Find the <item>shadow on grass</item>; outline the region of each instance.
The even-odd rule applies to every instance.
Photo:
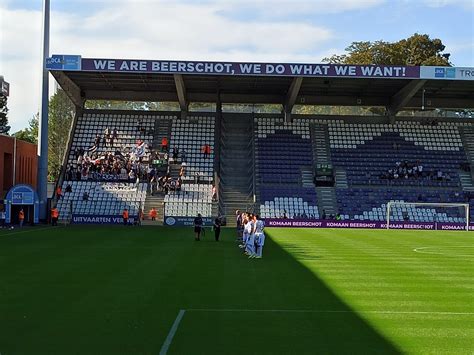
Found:
[[[213,292],[219,294],[219,298],[206,304],[205,300],[188,304],[188,310],[179,328],[169,354],[191,353],[196,354],[240,353],[262,354],[401,354],[400,350],[362,318],[332,291],[310,270],[299,262],[304,259],[317,262],[321,257],[317,252],[301,246],[297,241],[287,251],[269,237],[266,242],[264,260],[247,260],[228,239],[227,253],[237,254],[232,266],[227,265],[225,278],[212,280],[216,274],[209,270],[208,276]],[[229,229],[226,234],[233,236],[233,232]]]
[[[321,261],[317,250],[301,246],[297,239],[286,250],[268,237],[263,260],[248,260],[236,246],[234,229],[223,229],[220,243],[215,243],[211,232],[199,243],[195,243],[192,228],[131,228],[91,226],[55,229],[17,235],[0,239],[0,325],[0,353],[12,354],[90,353],[113,354],[154,354],[158,353],[180,309],[187,309],[169,350],[169,354],[394,354],[401,352],[337,296],[310,270],[301,264],[301,260]],[[310,310],[310,312],[279,312],[282,310]]]

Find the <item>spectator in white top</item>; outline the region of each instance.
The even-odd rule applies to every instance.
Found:
[[[438,180],[442,180],[443,178],[443,174],[441,170],[438,170],[437,174],[437,178]]]
[[[217,201],[217,192],[216,187],[213,183],[212,188],[212,201]]]
[[[418,170],[417,168],[418,172],[418,175],[421,176],[423,172],[423,167],[420,163],[418,166]]]

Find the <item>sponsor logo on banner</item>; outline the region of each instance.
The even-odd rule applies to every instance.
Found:
[[[445,68],[435,68],[435,77],[438,78],[444,78],[445,76]]]
[[[194,226],[194,218],[196,217],[178,216],[165,216],[164,220],[164,224],[168,226]],[[203,221],[203,226],[212,226],[213,224],[213,219],[209,217],[202,217]]]
[[[33,204],[34,197],[32,192],[13,192],[12,197],[12,204],[17,205]]]
[[[71,222],[73,224],[123,224],[123,220],[122,216],[110,215],[99,216],[95,215],[83,215],[73,214]],[[128,222],[132,224],[135,222],[136,216],[133,216],[129,218]]]
[[[378,221],[345,221],[323,220],[281,219],[266,219],[264,224],[268,227],[289,228],[343,228],[366,229],[386,229],[386,223]],[[391,229],[418,230],[466,230],[466,224],[458,223],[444,223],[422,222],[393,222],[389,225]],[[469,230],[474,230],[474,223],[470,223]]]
[[[462,67],[442,67],[424,66],[420,66],[420,79],[427,79],[450,80],[474,80],[474,68]]]
[[[175,218],[171,217],[167,217],[165,223],[167,225],[172,226],[176,224],[176,222]]]
[[[453,78],[453,80],[456,76],[456,68],[446,68],[446,77],[449,78]]]
[[[438,78],[452,78],[452,79],[456,78],[456,68],[452,68],[446,67],[448,68],[435,68],[435,77]]]
[[[46,68],[52,70],[65,70],[76,71],[81,70],[81,56],[75,55],[54,55],[51,57],[46,59]]]
[[[459,74],[460,77],[466,79],[470,80],[474,80],[474,68],[463,68],[458,70]]]

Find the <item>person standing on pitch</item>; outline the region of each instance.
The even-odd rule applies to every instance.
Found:
[[[236,210],[236,219],[237,237],[237,241],[242,243],[243,237],[243,218],[241,213],[240,210]]]
[[[239,247],[244,249],[245,254],[247,254],[246,246],[248,238],[247,228],[246,227],[248,223],[248,218],[242,214],[242,243]]]
[[[128,225],[129,213],[127,208],[126,207],[123,211],[122,215],[123,221],[123,223],[125,226]]]
[[[1,210],[0,211],[0,228],[4,228],[6,223],[5,224],[6,218],[6,214],[3,209]]]
[[[250,214],[248,222],[246,226],[245,227],[245,231],[247,232],[246,253],[251,258],[255,257],[255,230],[253,220],[253,216],[254,215]]]
[[[262,258],[263,249],[265,240],[264,227],[264,222],[260,219],[259,215],[256,215],[256,225],[255,229],[256,243],[256,258]]]
[[[57,226],[57,222],[59,217],[59,211],[56,206],[51,209],[51,225],[53,226]]]
[[[142,222],[144,218],[144,214],[142,209],[141,206],[138,210],[138,217],[137,226],[141,226]]]
[[[152,221],[155,221],[157,216],[157,212],[155,208],[154,207],[150,210],[149,215]]]
[[[217,218],[214,221],[214,225],[213,225],[215,236],[215,241],[219,241],[221,225],[221,221],[220,221],[219,217],[215,217]]]
[[[23,226],[25,216],[24,213],[23,209],[21,209],[19,213],[19,227],[22,228]]]
[[[198,214],[196,218],[194,220],[194,227],[195,237],[195,241],[200,241],[200,237],[202,229],[203,221],[201,215],[202,214]]]

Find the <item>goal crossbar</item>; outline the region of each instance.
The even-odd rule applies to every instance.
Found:
[[[425,207],[449,207],[453,208],[460,207],[464,208],[466,217],[466,225],[465,227],[468,232],[469,228],[470,221],[469,217],[470,211],[470,205],[467,203],[437,203],[415,202],[399,202],[391,201],[387,203],[387,219],[386,228],[390,230],[390,213],[393,206],[402,206]]]

